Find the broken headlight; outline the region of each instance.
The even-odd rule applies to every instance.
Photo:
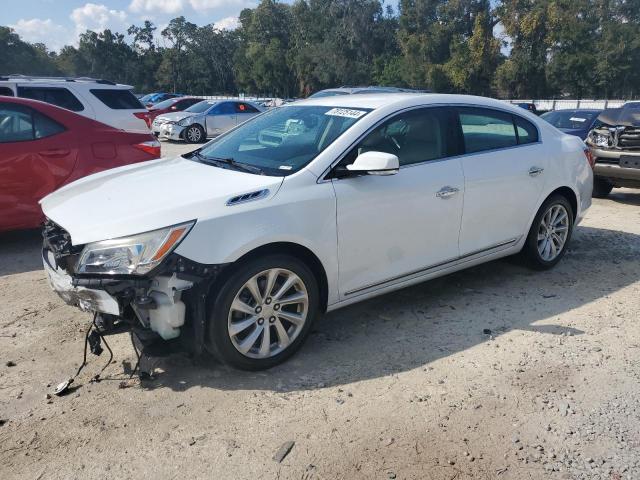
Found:
[[[608,147],[610,144],[609,139],[610,141],[610,136],[596,132],[592,132],[590,138],[591,143],[596,146],[601,147]]]
[[[76,271],[81,274],[142,275],[147,273],[159,264],[179,243],[188,233],[194,222],[190,222],[136,235],[86,244],[81,254]]]

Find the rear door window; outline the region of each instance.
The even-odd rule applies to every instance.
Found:
[[[7,87],[0,87],[0,96],[8,96],[13,97],[14,95],[13,91],[11,88]]]
[[[512,115],[508,113],[495,110],[479,108],[459,108],[458,114],[463,136],[466,153],[471,153],[504,148],[511,147],[518,144],[517,136]]]
[[[59,87],[44,87],[18,86],[18,97],[28,98],[41,101],[74,111],[80,111],[84,110],[84,106],[67,88]]]
[[[130,90],[118,89],[91,89],[90,92],[103,103],[103,104],[112,109],[121,110],[129,110],[133,109],[140,110],[144,108],[140,102]]]

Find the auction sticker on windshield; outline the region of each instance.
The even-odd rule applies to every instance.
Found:
[[[325,113],[325,115],[337,116],[351,118],[359,118],[367,113],[366,111],[350,109],[342,108],[333,108]]]

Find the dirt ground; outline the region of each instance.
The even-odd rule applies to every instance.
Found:
[[[72,375],[82,359],[83,338],[90,316],[66,305],[50,290],[39,262],[39,233],[25,232],[0,236],[0,477],[4,479],[182,479],[186,478],[275,479],[457,479],[640,478],[640,191],[616,189],[609,200],[597,200],[574,236],[568,254],[552,272],[532,272],[511,259],[494,262],[330,313],[320,321],[299,354],[280,367],[261,373],[237,372],[210,361],[195,362],[183,353],[150,360],[157,377],[120,386],[136,360],[127,334],[108,337],[116,358],[99,384],[88,381],[107,361],[106,353],[94,358],[78,379],[79,388],[65,397],[47,397],[53,386]],[[285,442],[295,442],[281,463],[272,458]]]

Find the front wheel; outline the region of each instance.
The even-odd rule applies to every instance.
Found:
[[[184,133],[184,138],[187,143],[201,143],[206,139],[206,135],[203,127],[197,124],[194,124],[187,127]]]
[[[298,350],[308,335],[319,310],[319,288],[314,275],[305,264],[296,258],[285,255],[271,255],[250,261],[234,271],[217,293],[209,320],[209,345],[214,355],[222,362],[243,370],[260,370],[270,368],[284,361]]]
[[[555,195],[545,201],[539,210],[532,224],[522,252],[531,267],[541,270],[549,269],[556,265],[564,255],[572,233],[574,216],[572,207],[565,196]]]

